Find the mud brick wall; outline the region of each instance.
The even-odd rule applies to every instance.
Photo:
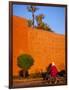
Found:
[[[20,69],[17,65],[17,57],[21,54],[26,54],[24,53],[28,54],[32,55],[32,56],[34,59],[34,65],[30,68],[29,73],[33,73],[43,71],[45,71],[47,67],[51,62],[55,62],[56,65],[59,71],[60,70],[65,69],[65,36],[63,35],[58,34],[51,32],[41,30],[35,29],[34,29],[27,27],[27,23],[26,19],[19,18],[17,17],[12,17],[14,18],[13,21],[13,75],[18,75],[18,73]]]

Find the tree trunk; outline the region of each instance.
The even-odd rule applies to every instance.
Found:
[[[34,12],[32,12],[33,24],[33,28],[34,26]]]
[[[25,79],[25,77],[26,71],[24,69],[23,75]]]

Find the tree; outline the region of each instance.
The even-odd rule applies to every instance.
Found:
[[[22,69],[23,71],[23,76],[25,77],[26,72],[27,72],[34,63],[34,62],[33,58],[29,55],[25,54],[23,54],[19,56],[18,55],[17,62],[18,67]]]
[[[37,15],[36,18],[38,28],[41,28],[43,23],[43,21],[42,21],[44,18],[44,14],[39,14],[41,15]]]
[[[37,24],[37,28],[42,29],[48,31],[53,32],[52,29],[48,26],[49,25],[43,22],[44,16],[44,14],[39,14],[41,15],[37,15],[36,18]]]
[[[34,28],[34,17],[35,19],[34,14],[38,8],[37,8],[33,5],[29,5],[27,8],[28,11],[31,12],[32,12],[32,16],[33,26]]]

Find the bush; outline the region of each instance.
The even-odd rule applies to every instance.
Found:
[[[53,32],[51,28],[46,24],[43,22],[42,22],[36,27],[39,29],[44,29],[42,30]]]
[[[61,70],[58,74],[60,77],[64,77],[66,74],[65,70]]]
[[[33,26],[33,21],[32,20],[28,20],[28,26],[31,27]]]
[[[47,31],[54,32],[52,30],[47,24],[43,23],[42,24],[42,29]]]
[[[25,54],[23,54],[19,56],[18,55],[17,62],[18,67],[22,69],[19,73],[19,74],[21,77],[25,77],[28,76],[28,71],[33,64],[34,64],[34,60],[31,55]]]

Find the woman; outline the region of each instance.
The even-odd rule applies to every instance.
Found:
[[[51,82],[56,84],[56,80],[58,72],[58,71],[54,62],[52,62],[50,70]]]

